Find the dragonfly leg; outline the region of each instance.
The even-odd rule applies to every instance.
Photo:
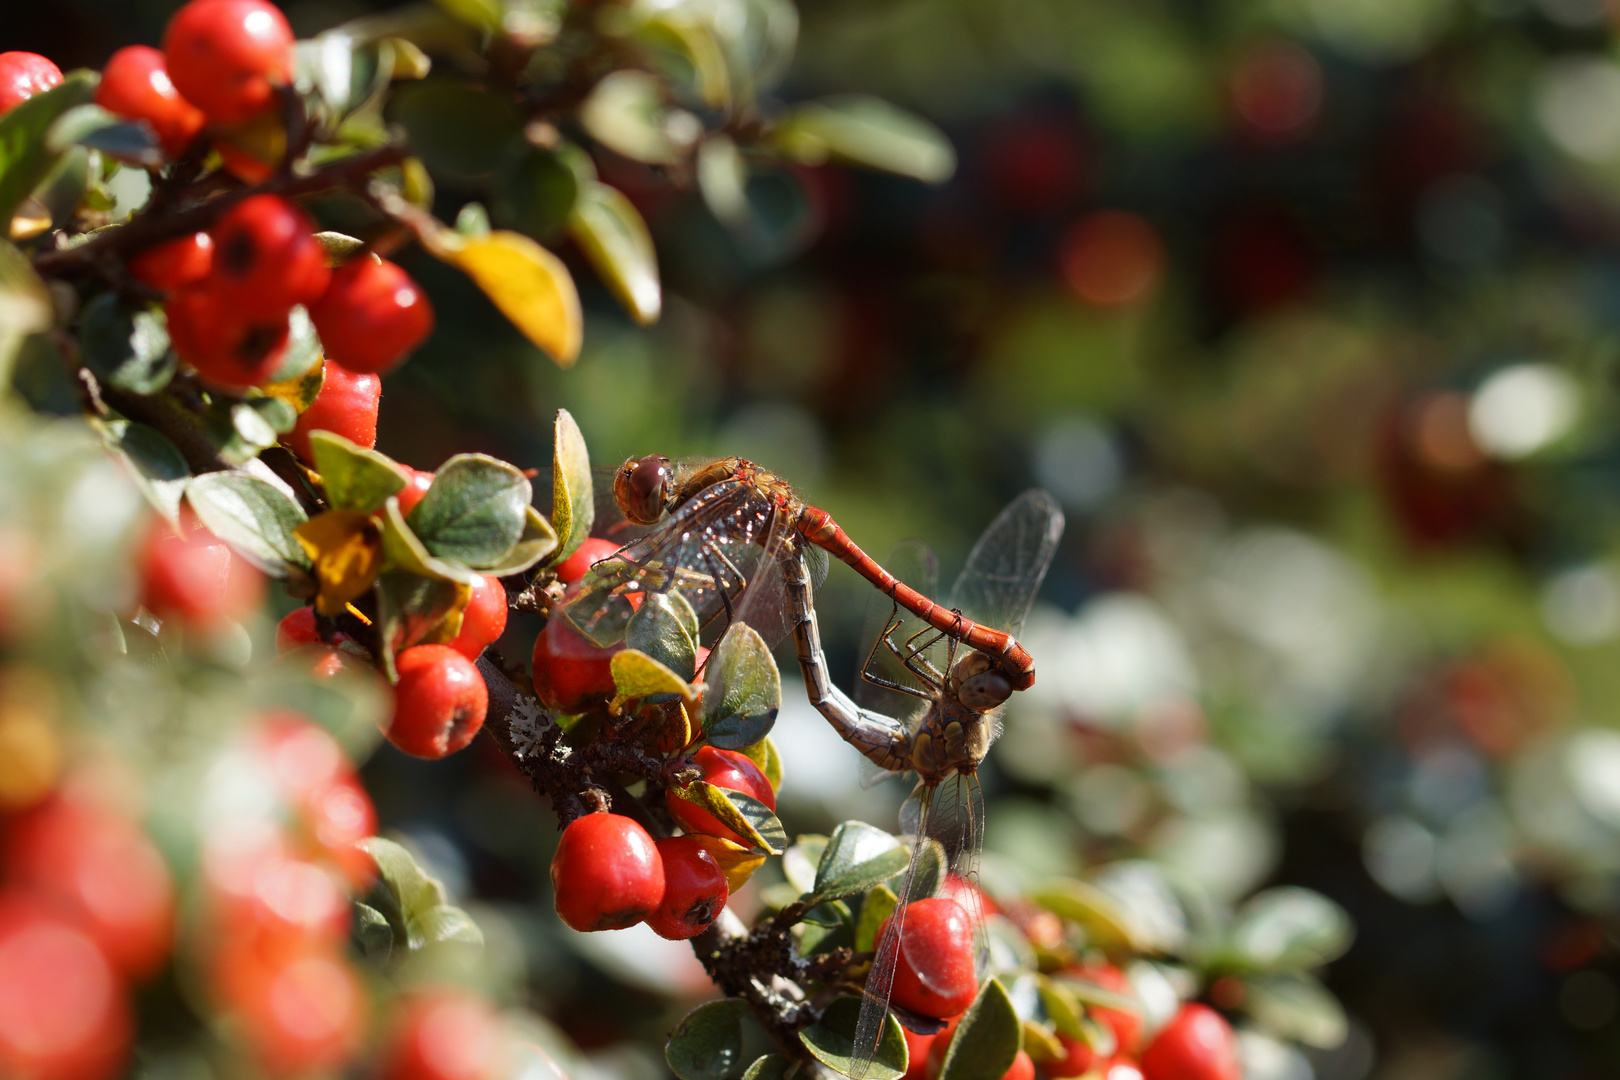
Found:
[[[896,656],[915,677],[925,685],[935,688],[945,685],[945,677],[926,656],[926,651],[944,637],[948,640],[947,670],[951,666],[957,642],[935,628],[923,627],[906,640],[904,653],[889,642],[890,647]]]
[[[869,652],[862,666],[861,677],[866,681],[899,693],[911,695],[930,702],[934,701],[934,694],[884,678],[872,672],[873,661],[880,646],[886,646],[892,654],[909,668],[906,658],[892,640],[892,632],[901,625],[897,604],[894,613]],[[934,689],[944,681],[931,685],[925,677],[919,676],[920,681]]]
[[[839,736],[880,767],[893,772],[911,768],[911,740],[904,727],[898,720],[859,707],[831,681],[819,637],[819,631],[811,596],[811,579],[802,553],[796,550],[784,558],[783,574],[787,598],[794,615],[793,636],[809,702],[828,720]]]

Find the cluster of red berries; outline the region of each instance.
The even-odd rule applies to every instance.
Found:
[[[162,855],[130,813],[97,794],[106,787],[97,777],[82,776],[71,779],[36,805],[5,821],[0,849],[0,1075],[50,1080],[97,1080],[122,1074],[133,1035],[130,986],[147,980],[164,965],[173,944],[176,906],[172,876]]]
[[[337,1069],[358,1050],[364,1030],[365,993],[346,956],[350,921],[350,892],[364,890],[375,874],[375,862],[357,843],[375,832],[375,812],[346,755],[330,735],[296,715],[278,714],[261,719],[249,735],[237,758],[256,783],[267,782],[283,811],[279,815],[225,821],[210,830],[204,840],[202,917],[196,928],[204,981],[214,1004],[267,1075],[290,1076]]]
[[[730,896],[727,875],[712,851],[710,837],[746,844],[745,840],[703,808],[668,792],[665,806],[686,835],[654,840],[641,825],[628,817],[607,813],[588,814],[573,821],[564,830],[550,868],[556,911],[566,924],[578,931],[621,929],[644,921],[661,937],[682,941],[703,932],[714,921]],[[745,754],[704,746],[690,760],[709,784],[750,796],[774,810],[776,793],[765,775]]]

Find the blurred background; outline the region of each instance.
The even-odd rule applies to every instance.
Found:
[[[469,449],[546,470],[555,409],[573,412],[600,466],[642,453],[744,455],[780,471],[874,555],[913,535],[938,549],[946,582],[997,509],[1029,485],[1048,487],[1068,511],[1069,531],[1024,638],[1040,667],[985,768],[990,891],[1125,855],[1146,856],[1226,902],[1279,882],[1318,888],[1354,915],[1357,943],[1325,976],[1353,1019],[1339,1049],[1250,1056],[1250,1080],[1592,1078],[1620,1076],[1620,450],[1615,368],[1620,356],[1620,9],[1595,0],[808,0],[781,101],[852,90],[880,94],[941,124],[960,155],[955,177],[939,187],[830,167],[756,172],[750,229],[727,229],[684,178],[599,151],[602,177],[629,193],[654,230],[667,294],[662,323],[638,330],[585,270],[586,351],[573,371],[557,371],[462,278],[426,257],[402,260],[433,295],[440,326],[419,357],[386,381],[379,449],[422,468]],[[553,919],[545,874],[555,821],[491,746],[436,764],[409,761],[385,746],[366,768],[384,823],[407,834],[507,950],[533,1001],[575,1039],[600,1077],[660,1076],[660,1037],[707,984],[687,948],[630,932],[574,936]],[[788,763],[782,813],[791,833],[858,815],[891,828],[900,790],[862,789],[855,758],[790,688],[776,735]],[[4,45],[91,67],[128,42],[156,43],[174,2],[58,0],[8,7]],[[868,587],[835,567],[819,602],[836,678],[853,680]],[[301,36],[366,12],[368,4],[307,0],[283,5]],[[440,184],[437,212],[448,221],[474,193]],[[514,619],[507,656],[525,660],[536,626]]]

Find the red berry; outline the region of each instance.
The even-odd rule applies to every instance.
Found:
[[[986,916],[1000,913],[999,908],[976,884],[965,879],[951,871],[940,889],[941,894],[955,900],[971,913],[978,913]]]
[[[376,1074],[377,1080],[487,1080],[499,1074],[503,1058],[502,1032],[496,1012],[487,1002],[464,991],[437,989],[413,995],[400,1008],[392,1034],[382,1052],[382,1063]]]
[[[3,114],[30,97],[60,85],[64,79],[60,70],[51,60],[35,53],[20,51],[0,52],[0,114]]]
[[[105,65],[95,96],[96,103],[111,112],[128,119],[146,121],[157,136],[166,154],[172,158],[180,157],[206,123],[203,113],[179,94],[168,74],[163,53],[146,45],[134,45],[117,50]]]
[[[597,647],[584,640],[564,618],[552,618],[537,637],[533,652],[532,667],[535,690],[540,701],[550,709],[567,714],[579,713],[592,704],[612,697],[615,691],[611,670],[611,657],[624,647],[622,641],[606,648]]]
[[[297,609],[282,618],[276,628],[276,649],[278,654],[285,653],[304,646],[322,644],[316,625],[315,613],[312,607],[305,606]]]
[[[1242,1074],[1235,1035],[1226,1020],[1209,1007],[1195,1002],[1183,1006],[1169,1022],[1150,1041],[1141,1056],[1140,1067],[1144,1080],[1241,1080]]]
[[[956,901],[942,897],[931,897],[913,902],[905,907],[891,997],[894,1003],[921,1015],[944,1018],[961,1012],[971,1004],[977,992],[973,926],[967,912]],[[886,934],[891,920],[886,920],[879,932],[879,941]]]
[[[613,555],[619,550],[619,546],[612,541],[602,538],[590,537],[585,539],[574,553],[554,567],[554,572],[558,580],[566,584],[573,584],[581,579],[592,565]]]
[[[142,979],[156,972],[169,953],[174,931],[175,899],[169,869],[158,849],[137,825],[109,811],[56,797],[34,808],[11,824],[4,853],[7,877],[50,896],[80,917],[82,927],[92,935],[115,967],[127,978]]]
[[[1133,1012],[1099,1006],[1088,1006],[1087,1011],[1089,1015],[1110,1027],[1114,1033],[1120,1053],[1134,1053],[1139,1043],[1141,1032],[1141,1020],[1139,1015]],[[1079,969],[1076,973],[1081,977],[1113,993],[1128,997],[1135,997],[1135,990],[1119,968],[1105,964],[1094,967]]]
[[[556,912],[569,927],[582,932],[625,928],[643,920],[658,908],[666,888],[662,859],[652,839],[638,823],[627,817],[609,813],[591,813],[576,819],[564,829],[550,867]]]
[[[434,473],[413,469],[407,466],[402,466],[406,473],[406,486],[397,495],[401,515],[408,515],[426,494],[434,479]]]
[[[1044,1067],[1048,1076],[1064,1078],[1080,1076],[1090,1071],[1097,1060],[1097,1056],[1089,1044],[1059,1032],[1057,1038],[1064,1050],[1064,1056],[1045,1063]]]
[[[212,263],[213,241],[207,232],[200,232],[167,242],[145,250],[131,257],[128,266],[132,277],[156,289],[172,292],[184,286],[202,281],[209,273]]]
[[[702,779],[715,786],[753,797],[774,811],[776,801],[775,794],[766,776],[745,754],[704,745],[693,756],[693,764],[702,771]],[[750,842],[725,826],[706,809],[678,797],[672,792],[666,792],[666,804],[673,818],[687,832],[718,836],[747,846]]]
[[[158,617],[200,625],[241,617],[259,604],[264,592],[263,576],[258,570],[233,556],[228,546],[201,529],[184,537],[174,535],[165,525],[153,529],[138,557],[138,569],[142,580],[140,603]]]
[[[655,844],[662,862],[665,885],[663,898],[655,911],[646,917],[647,924],[661,937],[671,940],[687,940],[707,929],[725,905],[729,894],[726,876],[715,857],[695,836],[682,836],[657,840]]]
[[[482,726],[488,707],[487,688],[475,665],[463,655],[446,645],[426,644],[404,649],[395,660],[398,677],[394,715],[385,735],[396,747],[415,756],[432,759],[443,757],[466,746]]]
[[[1120,1056],[1110,1062],[1104,1075],[1104,1080],[1144,1080],[1143,1075],[1138,1065],[1128,1057]]]
[[[274,5],[263,0],[192,0],[172,16],[165,33],[163,49],[170,77],[180,93],[215,123],[236,125],[270,106],[275,86],[288,83],[292,77],[294,36],[284,16]]]
[[[938,1038],[937,1034],[920,1034],[902,1027],[908,1050],[908,1067],[903,1080],[925,1080],[932,1073],[937,1075],[938,1066],[933,1059],[931,1051]]]
[[[15,894],[0,901],[0,1075],[38,1080],[104,1080],[121,1074],[131,1038],[132,1023],[124,987],[95,940],[78,926]]]
[[[379,376],[352,372],[329,360],[326,364],[323,384],[314,402],[299,416],[292,432],[284,436],[284,441],[305,463],[314,463],[309,434],[317,430],[332,431],[367,449],[375,446],[381,387]]]
[[[431,303],[403,269],[389,261],[363,256],[346,263],[334,273],[326,293],[309,310],[326,355],[354,370],[381,373],[394,367],[429,335],[435,322]]]
[[[330,733],[294,714],[280,714],[263,721],[255,734],[257,757],[264,761],[296,812],[297,828],[306,854],[323,855],[336,864],[353,886],[364,887],[374,875],[375,865],[370,855],[356,845],[376,832],[376,816],[369,796],[359,783],[347,754]]]
[[[476,660],[486,647],[498,639],[505,630],[508,614],[507,592],[498,579],[487,575],[477,575],[458,635],[448,645],[472,660]]]
[[[306,215],[287,200],[267,194],[248,197],[225,212],[211,231],[215,249],[210,285],[226,309],[245,319],[281,319],[297,304],[311,304],[321,298],[331,278],[320,243],[313,238],[314,227]],[[325,351],[353,370],[371,370],[359,365],[348,364],[329,347]],[[239,0],[199,0],[203,3],[230,4]]]
[[[243,987],[243,994],[234,1003],[244,1038],[269,1075],[281,1077],[335,1072],[356,1052],[363,1033],[365,999],[356,976],[342,960],[330,954],[312,953],[295,957],[284,963],[266,968]]]
[[[1004,1074],[1001,1080],[1035,1080],[1035,1069],[1033,1061],[1025,1050],[1019,1049],[1014,1062]]]
[[[236,392],[269,381],[280,363],[290,333],[285,315],[271,322],[248,323],[230,312],[206,281],[181,288],[172,295],[166,307],[170,337],[178,356],[196,370],[207,384]]]

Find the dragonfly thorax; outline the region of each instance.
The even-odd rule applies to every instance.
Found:
[[[911,764],[925,784],[935,784],[958,772],[970,773],[975,771],[986,755],[994,736],[994,726],[983,713],[948,698],[928,710],[912,738]]]

